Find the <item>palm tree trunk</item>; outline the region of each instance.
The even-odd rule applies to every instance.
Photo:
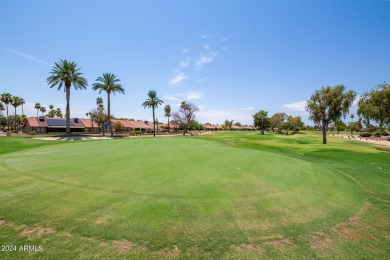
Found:
[[[39,113],[38,115],[39,109],[37,109],[37,117],[39,117]]]
[[[8,104],[6,104],[7,118],[8,131],[10,131],[10,123],[8,109]]]
[[[24,115],[23,103],[22,106],[22,115]]]
[[[168,117],[168,125],[167,123],[168,129],[168,135],[170,132],[169,119],[169,115]]]
[[[108,100],[107,98],[108,110],[108,117],[110,132],[111,136],[113,136],[113,132],[111,123],[110,110],[110,92],[107,92],[108,98],[107,96]]]
[[[15,129],[17,129],[17,125],[16,114],[16,105],[14,108],[15,110],[14,115],[14,119]]]
[[[153,133],[155,138],[156,127],[155,129],[155,108],[156,107],[152,106],[153,116],[153,122],[154,132]]]
[[[66,89],[66,133],[69,134],[70,134],[70,102],[70,90],[71,84],[66,83],[65,85]]]

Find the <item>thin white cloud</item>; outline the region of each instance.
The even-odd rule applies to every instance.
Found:
[[[208,77],[205,77],[198,79],[197,82],[202,82],[208,79]]]
[[[200,92],[189,92],[187,93],[185,98],[188,100],[197,100],[202,98],[203,94]]]
[[[164,98],[175,102],[187,100],[197,100],[202,99],[203,95],[204,94],[200,92],[190,91],[191,92],[183,93],[177,93],[172,95],[168,95],[164,96]],[[178,104],[180,104],[179,102]]]
[[[183,73],[180,73],[178,74],[171,79],[168,83],[168,84],[172,85],[176,85],[183,81],[184,80],[188,78],[188,76],[187,75]]]
[[[182,50],[182,54],[187,54],[189,51],[189,49],[186,49],[186,48]]]
[[[243,110],[247,110],[246,111],[252,110],[255,108],[253,107],[244,107],[239,109]]]
[[[195,67],[199,69],[203,67],[204,64],[210,63],[214,61],[217,55],[217,53],[213,52],[208,52],[210,53],[200,55],[199,57],[194,60],[195,64]]]
[[[201,38],[204,39],[212,39],[213,37],[213,35],[201,35]]]
[[[28,59],[44,65],[52,67],[54,65],[50,63],[39,59],[32,56],[10,48],[5,48],[7,47],[0,46],[0,48],[13,53],[17,55]]]
[[[206,44],[202,44],[202,47],[207,50],[209,50],[210,49],[210,45]]]
[[[179,101],[179,99],[174,96],[164,96],[164,98],[172,101]]]
[[[181,68],[185,68],[190,66],[190,57],[186,56],[187,57],[184,57],[182,61],[180,61],[179,67]]]
[[[306,111],[305,108],[307,104],[307,101],[301,101],[292,103],[288,104],[285,104],[281,107],[286,108],[287,108],[287,109],[299,112],[304,112]]]

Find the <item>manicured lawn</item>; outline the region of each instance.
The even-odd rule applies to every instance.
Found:
[[[17,245],[16,252],[0,252],[0,259],[42,258],[59,259],[86,258],[114,258],[121,257],[147,259],[162,258],[200,259],[209,258],[231,259],[278,258],[368,258],[375,259],[388,257],[390,217],[389,203],[390,195],[390,149],[353,141],[329,137],[329,145],[322,145],[320,136],[314,133],[285,136],[274,134],[262,136],[252,132],[245,133],[232,132],[194,137],[139,138],[95,141],[47,142],[29,139],[0,137],[0,245]],[[28,253],[19,251],[20,245],[41,246],[42,251]]]

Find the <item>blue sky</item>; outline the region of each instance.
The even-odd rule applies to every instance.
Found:
[[[28,116],[36,115],[33,104],[39,102],[47,107],[52,104],[65,110],[65,92],[47,87],[46,80],[53,64],[62,59],[77,62],[89,83],[88,90],[71,91],[71,117],[85,117],[85,113],[96,107],[95,100],[101,95],[106,103],[106,96],[92,90],[91,86],[102,73],[109,72],[117,74],[127,94],[112,96],[112,112],[115,116],[147,120],[151,120],[151,111],[141,106],[149,90],[156,90],[160,98],[175,111],[182,100],[190,101],[201,107],[196,119],[201,122],[221,123],[226,119],[238,121],[245,124],[253,124],[252,115],[260,109],[268,110],[270,115],[280,112],[303,117],[306,123],[308,115],[304,110],[305,102],[315,90],[322,86],[342,83],[360,94],[385,81],[390,81],[390,0],[314,0],[200,1],[35,1],[1,0],[0,5],[1,14],[0,19],[0,93],[7,92],[25,99],[27,103],[25,107]],[[165,122],[162,105],[157,112],[157,119]]]

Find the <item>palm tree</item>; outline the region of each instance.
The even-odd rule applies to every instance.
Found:
[[[5,108],[4,103],[0,102],[0,115],[3,116],[3,112],[1,112],[5,110]]]
[[[171,109],[170,105],[166,105],[164,108],[165,116],[166,117],[168,118],[168,126],[167,124],[168,128],[168,133],[170,132],[169,119],[170,115],[171,117]]]
[[[147,95],[148,97],[148,99],[142,104],[144,107],[145,108],[147,107],[152,108],[153,114],[153,122],[154,131],[153,133],[155,138],[156,127],[154,126],[156,125],[155,118],[155,108],[159,107],[157,106],[163,104],[164,102],[157,97],[157,92],[153,90],[150,90]]]
[[[44,116],[45,111],[46,113],[46,108],[42,106],[40,109],[41,113],[42,111],[42,116]]]
[[[14,119],[15,129],[17,129],[16,111],[16,108],[21,105],[21,102],[19,97],[15,96],[12,97],[12,101],[11,103],[14,108]]]
[[[58,86],[58,90],[60,90],[64,84],[65,85],[66,99],[66,133],[70,135],[70,105],[69,107],[70,99],[70,89],[73,83],[73,85],[76,90],[81,89],[86,89],[88,84],[86,79],[82,75],[82,74],[77,67],[77,64],[74,62],[69,62],[66,60],[62,60],[58,63],[56,63],[51,72],[51,76],[47,78],[47,82],[50,87]]]
[[[6,105],[7,121],[8,127],[8,131],[10,131],[10,123],[8,111],[8,105],[12,103],[12,95],[9,93],[3,93],[1,96],[1,101]]]
[[[22,115],[24,115],[24,110],[23,105],[25,104],[25,100],[22,98],[20,98],[20,104],[22,107]]]
[[[62,109],[58,108],[57,109],[55,112],[57,118],[62,118],[63,115],[61,110]]]
[[[36,103],[34,107],[36,110],[37,108],[37,118],[39,116],[38,113],[41,107],[40,103]]]
[[[100,97],[96,98],[96,103],[99,108],[104,108],[103,101],[104,100]]]
[[[99,90],[99,94],[100,93],[104,90],[107,94],[107,103],[108,109],[107,111],[110,130],[111,136],[113,136],[113,132],[112,128],[110,112],[110,95],[112,92],[115,96],[116,91],[117,92],[124,94],[124,90],[121,84],[117,83],[121,80],[117,78],[115,74],[109,73],[103,73],[103,77],[98,77],[93,85],[93,90]]]

